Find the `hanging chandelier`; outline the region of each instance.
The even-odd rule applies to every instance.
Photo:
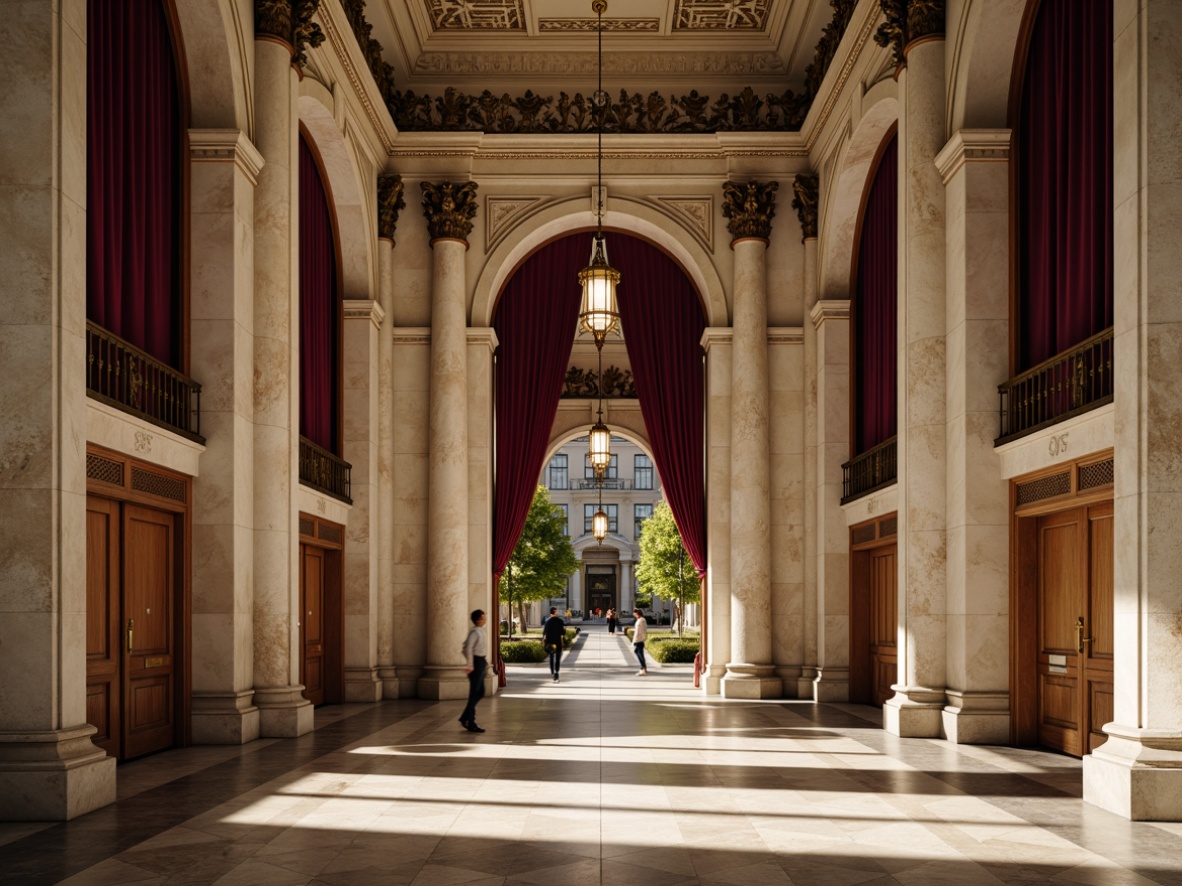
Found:
[[[597,511],[594,514],[592,520],[592,534],[599,544],[602,544],[608,533],[608,517],[603,508],[602,497],[602,481],[598,483],[599,489],[599,503]]]
[[[602,498],[602,481],[610,460],[610,431],[603,420],[602,348],[606,337],[619,330],[619,315],[615,291],[620,281],[620,272],[608,265],[602,228],[603,204],[602,173],[602,135],[608,104],[602,84],[602,15],[607,9],[607,0],[592,0],[592,9],[597,14],[598,64],[598,87],[593,99],[593,106],[597,114],[597,185],[595,194],[596,232],[593,238],[590,264],[579,273],[579,282],[582,287],[582,300],[579,318],[581,330],[593,336],[599,356],[597,421],[590,430],[588,458],[600,487],[600,498]],[[606,516],[604,516],[604,535],[606,535]]]

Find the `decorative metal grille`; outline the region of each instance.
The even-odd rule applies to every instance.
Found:
[[[1090,489],[1113,484],[1114,480],[1114,462],[1112,458],[1101,462],[1080,466],[1078,476],[1078,486],[1080,490]]]
[[[326,494],[351,504],[351,465],[336,455],[316,445],[301,435],[299,443],[299,477],[301,482]]]
[[[299,522],[299,533],[303,536],[315,537],[315,523],[311,520],[300,517]]]
[[[124,485],[124,467],[122,463],[93,454],[87,453],[87,478],[120,486]]]
[[[1070,493],[1071,489],[1069,471],[1033,480],[1027,483],[1019,484],[1017,488],[1017,504],[1022,505]]]
[[[179,479],[162,475],[133,466],[131,470],[131,489],[136,490],[183,503],[187,500],[185,482]]]
[[[325,523],[321,522],[318,527],[318,537],[322,540],[336,544],[340,544],[342,540],[342,534],[341,527],[337,525]]]
[[[895,482],[897,475],[897,458],[896,437],[892,437],[864,453],[858,455],[843,465],[843,488],[842,505]]]
[[[874,540],[876,536],[875,527],[874,523],[854,528],[851,532],[851,544],[861,544]]]
[[[879,525],[879,537],[884,537],[897,534],[897,516],[892,516],[881,521]]]

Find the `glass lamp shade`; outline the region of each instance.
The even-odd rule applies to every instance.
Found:
[[[600,419],[591,428],[589,434],[589,461],[597,477],[602,476],[610,462],[610,430]]]
[[[608,533],[608,517],[601,507],[593,514],[592,527],[592,533],[598,542],[602,543]]]
[[[616,295],[616,288],[620,281],[620,272],[607,264],[606,249],[602,236],[593,238],[593,249],[591,263],[579,273],[579,281],[582,287],[582,300],[580,312],[580,323],[583,330],[592,334],[595,338],[597,345],[602,345],[603,340],[618,328],[619,316]]]

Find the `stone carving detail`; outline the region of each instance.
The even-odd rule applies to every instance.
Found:
[[[761,182],[753,180],[743,184],[728,182],[723,183],[723,214],[728,220],[728,230],[734,239],[749,238],[769,239],[771,230],[771,221],[775,213],[775,197],[779,182]]]
[[[540,19],[538,23],[540,32],[595,32],[597,28],[597,19],[573,19]],[[603,21],[603,31],[624,32],[658,32],[660,28],[660,20],[655,18],[620,19],[614,18]]]
[[[434,30],[476,30],[517,31],[524,30],[524,16],[521,0],[426,0],[426,5]]]
[[[278,39],[293,47],[292,62],[301,69],[308,63],[306,47],[315,48],[322,44],[326,36],[312,19],[319,7],[320,0],[255,0],[255,36],[266,36]]]
[[[769,0],[675,0],[673,31],[708,30],[763,30],[767,22],[770,5]]]
[[[427,221],[429,235],[432,240],[447,238],[458,239],[466,242],[472,228],[472,222],[477,210],[476,193],[478,185],[474,182],[456,183],[446,180],[437,184],[426,181],[420,183],[423,193],[422,205]]]
[[[905,51],[911,43],[921,38],[944,32],[944,0],[879,0],[885,21],[876,31],[874,38],[878,45],[892,48],[896,67],[900,68],[906,65]]]
[[[817,238],[818,213],[819,177],[815,174],[802,174],[796,174],[793,184],[794,196],[791,206],[796,209],[802,230],[802,239]]]
[[[571,366],[567,371],[561,396],[565,398],[593,398],[599,396],[598,371]],[[619,398],[636,398],[635,382],[631,370],[622,370],[612,365],[603,369],[603,397],[608,399]]]
[[[830,4],[834,11],[830,22],[824,27],[821,38],[817,45],[813,61],[807,67],[805,73],[805,82],[806,92],[810,95],[817,95],[824,77],[836,54],[838,46],[851,19],[858,0],[830,0]]]
[[[593,52],[543,53],[472,51],[422,52],[415,63],[414,73],[435,74],[522,74],[535,73],[557,75],[595,75],[599,67],[597,54]],[[777,54],[765,52],[725,52],[719,51],[692,55],[668,53],[604,52],[603,68],[604,74],[618,76],[660,74],[722,74],[736,76],[751,74],[786,74],[784,62]]]
[[[395,83],[393,66],[383,60],[381,43],[371,36],[372,28],[365,15],[365,0],[340,0],[341,4],[376,84],[383,99],[388,102],[394,93]]]
[[[670,210],[707,249],[713,249],[713,197],[654,197],[653,199],[662,206]]]
[[[491,196],[486,199],[486,251],[490,251],[529,211],[544,202],[547,198],[538,196],[532,197],[499,197]]]
[[[378,204],[378,237],[394,241],[396,225],[400,211],[405,208],[404,187],[401,175],[395,174],[380,174],[378,178],[377,200]]]

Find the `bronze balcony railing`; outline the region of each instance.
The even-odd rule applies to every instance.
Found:
[[[138,348],[92,322],[88,321],[86,339],[86,382],[89,396],[202,444],[205,440],[200,434],[200,403],[201,385]]]
[[[1045,361],[1000,385],[1000,434],[994,445],[1000,445],[1112,401],[1114,385],[1113,364],[1113,328],[1109,327],[1072,348]]]
[[[339,457],[313,443],[301,435],[299,443],[299,478],[301,482],[333,497],[351,504],[351,465]]]
[[[841,504],[847,503],[895,482],[897,477],[897,456],[896,437],[892,437],[856,456],[842,465],[843,479],[843,491]]]

